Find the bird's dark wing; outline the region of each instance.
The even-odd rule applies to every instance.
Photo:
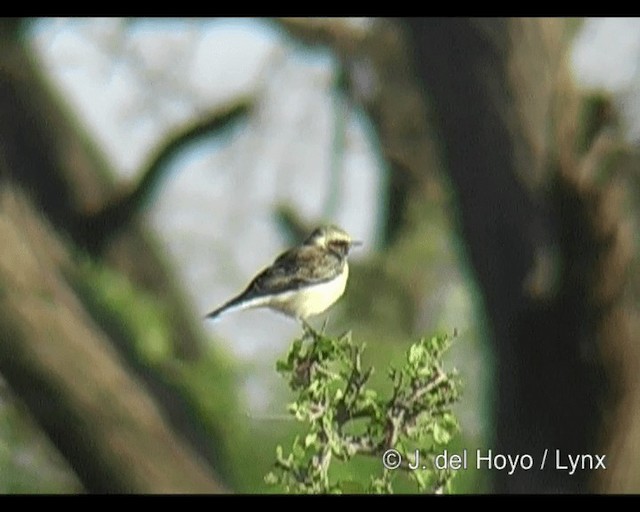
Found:
[[[207,315],[206,318],[214,318],[223,312],[231,308],[241,306],[249,301],[268,295],[282,293],[299,289],[303,287],[328,281],[336,277],[343,269],[345,260],[333,252],[320,250],[316,247],[306,246],[300,246],[289,250],[278,256],[272,265],[261,272],[251,281],[244,291]]]
[[[331,280],[341,272],[344,262],[337,256],[329,252],[319,250],[315,247],[307,246],[301,246],[289,250],[278,256],[272,265],[261,272],[254,278],[243,293],[255,297],[266,294],[279,293],[295,290],[307,286]]]

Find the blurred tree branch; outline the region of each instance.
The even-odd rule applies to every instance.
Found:
[[[112,198],[108,199],[105,205],[96,212],[87,215],[84,241],[93,252],[100,251],[117,233],[131,222],[144,206],[166,173],[171,161],[188,146],[207,136],[212,136],[227,128],[239,119],[248,116],[250,105],[248,100],[225,106],[219,110],[194,121],[175,131],[159,144],[146,165],[140,172],[137,182],[132,186],[121,185]]]
[[[429,119],[431,107],[415,79],[410,48],[401,25],[389,19],[374,19],[367,28],[360,28],[343,19],[331,18],[281,18],[276,21],[295,39],[310,45],[322,45],[331,48],[338,59],[345,79],[339,81],[346,89],[346,95],[363,108],[371,120],[380,144],[380,151],[389,168],[383,243],[388,246],[394,242],[408,218],[407,209],[413,200],[437,202],[442,201],[443,196],[438,149]]]
[[[90,492],[129,492],[152,493],[219,492],[221,488],[204,462],[171,430],[162,413],[139,381],[131,375],[106,336],[93,322],[64,276],[74,274],[74,262],[64,245],[28,202],[13,187],[5,185],[0,196],[0,238],[4,242],[0,257],[0,371],[72,465]]]
[[[120,351],[111,364],[106,357],[91,361],[88,356],[66,366],[54,361],[60,374],[51,377],[45,364],[27,355],[35,349],[36,335],[46,336],[25,310],[19,316],[3,315],[4,331],[11,341],[12,352],[4,352],[2,372],[12,389],[24,400],[65,457],[72,462],[87,487],[93,489],[125,489],[124,479],[132,476],[131,487],[139,489],[218,489],[209,474],[181,448],[174,449],[177,467],[183,466],[186,475],[193,474],[193,484],[160,474],[172,467],[171,450],[180,443],[163,430],[167,426],[153,426],[154,419],[167,420],[200,455],[217,468],[224,468],[224,454],[211,430],[205,435],[185,399],[170,389],[163,378],[150,368],[141,369],[133,348],[110,332],[108,337],[91,323],[83,327],[88,344],[93,336]],[[0,187],[23,192],[59,238],[70,258],[95,245],[95,230],[101,227],[87,223],[88,213],[98,211],[116,196],[113,171],[94,144],[74,122],[74,116],[64,110],[65,102],[50,89],[23,37],[24,25],[18,20],[2,20],[10,29],[0,31]],[[160,445],[168,444],[160,467],[146,467],[147,477],[143,478],[141,468],[122,468],[124,454],[111,454],[116,462],[108,462],[109,450],[125,450],[124,446],[107,443],[108,431],[85,432],[83,428],[99,428],[99,424],[89,422],[86,404],[73,397],[77,391],[68,383],[69,389],[60,389],[57,379],[98,379],[94,366],[86,368],[81,365],[104,363],[111,374],[129,383],[124,386],[139,387],[142,379],[162,410],[150,413],[131,426],[142,439],[144,427],[149,429],[148,438]],[[205,342],[199,325],[156,246],[134,216],[130,217],[93,256],[122,274],[137,288],[154,296],[163,307],[175,356],[184,359],[197,359]],[[187,139],[224,123],[224,114],[185,130],[168,149],[158,151],[154,164],[160,167]],[[79,339],[48,317],[52,329],[57,329],[56,349],[62,358],[71,356]],[[112,381],[106,380],[99,383],[84,382],[87,393],[91,390],[99,394],[100,400],[119,402],[118,396],[124,391]],[[56,412],[45,408],[46,404],[58,404],[70,418],[82,419],[75,428],[66,429]],[[19,253],[11,252],[7,242],[2,244],[3,256],[19,259]],[[90,462],[92,442],[95,450],[101,450],[94,465]],[[143,199],[148,188],[146,184],[133,194]],[[147,182],[156,183],[158,170],[147,175]],[[126,414],[119,409],[109,409],[106,404],[103,413]],[[1,290],[10,298],[13,288],[5,286]],[[38,249],[47,253],[53,249],[46,244]],[[156,447],[142,443],[141,447],[152,452]],[[22,376],[29,375],[33,388]],[[153,454],[139,461],[152,461]],[[78,297],[71,302],[83,302]]]

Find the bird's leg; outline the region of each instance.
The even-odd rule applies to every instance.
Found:
[[[313,334],[316,332],[315,331],[311,325],[303,318],[299,318],[305,334]]]
[[[328,313],[323,322],[320,333],[323,335],[324,335],[326,327],[327,327],[330,315]]]
[[[312,339],[313,343],[317,342],[317,340],[323,337],[324,329],[324,325],[319,333],[310,323],[309,323],[304,319],[300,317],[300,321],[303,327],[304,334]]]

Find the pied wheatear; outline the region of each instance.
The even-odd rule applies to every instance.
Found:
[[[362,243],[353,240],[345,231],[335,226],[330,225],[316,228],[301,245],[291,248],[277,257],[273,264],[260,272],[249,284],[244,291],[207,315],[206,318],[215,318],[228,311],[262,307],[267,307],[305,322],[307,318],[322,313],[337,301],[344,293],[349,273],[347,257],[351,248]]]

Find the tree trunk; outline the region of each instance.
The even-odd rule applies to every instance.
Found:
[[[580,97],[570,84],[564,53],[568,42],[565,20],[521,19],[406,19],[415,52],[416,69],[432,100],[442,138],[445,158],[458,198],[460,223],[469,258],[482,292],[497,363],[496,439],[493,453],[530,454],[538,462],[549,449],[546,471],[494,472],[497,492],[573,492],[606,488],[597,483],[610,471],[626,471],[628,478],[614,489],[638,492],[639,474],[630,474],[622,457],[622,444],[638,458],[638,443],[629,443],[628,429],[638,432],[638,350],[632,333],[630,305],[624,294],[631,260],[631,239],[620,204],[621,185],[608,174],[617,144],[604,135],[584,141],[582,133],[595,131],[580,125]],[[607,454],[607,472],[580,471],[573,475],[554,467],[556,450],[560,450],[565,464],[568,454]],[[617,406],[626,403],[626,412]]]
[[[73,279],[74,262],[62,243],[29,203],[17,194],[13,188],[5,185],[0,197],[0,291],[0,371],[37,420],[68,460],[88,490],[94,492],[186,493],[191,492],[212,493],[221,490],[207,466],[169,426],[163,414],[140,381],[134,377],[107,337],[93,321],[67,280]]]
[[[62,453],[70,461],[89,491],[212,492],[222,489],[200,457],[219,468],[226,462],[214,438],[196,425],[190,406],[152,371],[140,367],[130,346],[95,324],[81,298],[65,279],[58,259],[50,260],[53,254],[65,261],[65,277],[76,276],[69,261],[86,252],[125,275],[136,286],[164,304],[176,353],[183,359],[196,359],[205,343],[180,291],[140,224],[134,219],[111,236],[108,244],[94,244],[96,229],[94,214],[118,197],[114,183],[115,173],[62,107],[64,102],[48,88],[22,38],[23,26],[19,21],[4,19],[0,21],[0,185],[3,191],[3,229],[0,246],[2,265],[0,329],[2,340],[0,370],[10,386],[26,404]],[[24,194],[18,215],[11,197]]]

